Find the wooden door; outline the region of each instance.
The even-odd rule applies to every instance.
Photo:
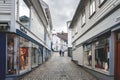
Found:
[[[116,73],[117,76],[117,80],[120,80],[120,41],[117,41],[117,75]]]
[[[115,73],[114,80],[120,80],[120,30],[114,33],[116,34],[114,35],[115,37],[114,36],[115,42],[115,58],[114,56],[115,60],[115,64],[114,68],[115,72],[114,70]]]

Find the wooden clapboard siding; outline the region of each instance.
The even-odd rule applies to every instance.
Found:
[[[11,2],[12,3],[11,1],[13,0],[7,0],[3,1],[5,0],[0,0],[0,13],[10,13],[11,11],[11,4],[12,6]]]

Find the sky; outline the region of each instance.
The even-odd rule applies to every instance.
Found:
[[[75,12],[80,0],[42,0],[45,1],[47,3],[50,9],[51,17],[52,17],[53,31],[58,32],[63,32],[61,31],[67,32],[67,26],[66,22],[69,21],[71,21],[73,17]]]

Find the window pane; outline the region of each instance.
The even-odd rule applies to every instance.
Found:
[[[90,15],[92,15],[95,11],[95,0],[90,0]]]
[[[100,4],[104,2],[106,0],[99,0],[100,2]]]
[[[82,26],[85,22],[85,8],[82,13]]]
[[[95,11],[95,1],[93,1],[92,6],[93,9],[91,10],[93,10],[92,13],[96,12]]]
[[[19,20],[22,24],[28,28],[29,28],[30,24],[30,10],[24,1],[25,0],[19,0]]]
[[[17,37],[16,36],[12,34],[8,34],[7,37],[7,74],[10,75],[16,74],[18,71],[17,72],[18,68],[18,66],[19,56],[18,58],[19,54],[19,42],[17,41],[19,41]]]
[[[28,70],[30,67],[30,53],[31,49],[30,51],[30,45],[31,45],[30,41],[27,40],[21,37],[20,38],[20,72],[21,74],[24,70]]]
[[[84,46],[84,64],[87,66],[92,66],[92,49],[91,51],[92,47],[91,45],[86,45],[88,46]]]
[[[105,38],[105,39],[100,40],[96,42],[95,53],[95,67],[105,71],[108,71],[109,67],[109,58],[110,54],[109,49],[109,38]]]
[[[38,64],[38,53],[39,55],[38,50],[38,46],[36,44],[32,43],[32,47],[31,50],[32,50],[31,54],[32,58],[31,57],[32,61],[32,67],[36,67]]]
[[[85,22],[85,13],[83,16],[83,21],[82,19],[83,23],[82,24],[86,23]]]
[[[92,10],[93,12],[92,6],[91,4],[90,7],[90,15],[92,15]]]

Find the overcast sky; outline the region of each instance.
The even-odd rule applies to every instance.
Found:
[[[52,18],[53,28],[56,32],[63,32],[61,31],[67,32],[67,26],[66,22],[72,20],[73,17],[77,7],[80,0],[42,0],[45,1],[47,3],[50,9],[51,14]]]

